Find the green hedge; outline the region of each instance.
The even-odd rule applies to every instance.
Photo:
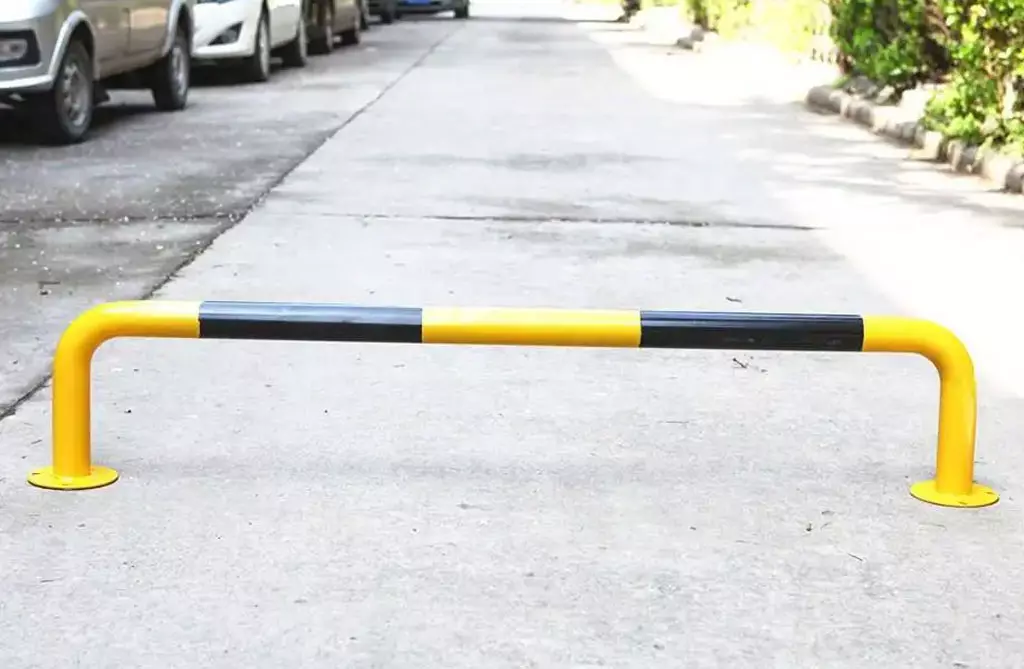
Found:
[[[927,118],[930,127],[975,143],[994,143],[1008,146],[1019,152],[1024,146],[1024,112],[1018,92],[1024,70],[1024,0],[990,0],[984,3],[945,2],[944,10],[951,33],[949,48],[954,64],[946,88],[929,103]]]
[[[806,52],[810,50],[815,36],[826,33],[828,28],[828,7],[822,0],[685,0],[685,6],[690,19],[703,28],[715,31],[727,37],[751,37],[770,42],[787,51]]]
[[[947,43],[949,38],[941,8],[936,6],[940,0],[831,0],[829,4],[832,16],[831,35],[838,48],[844,69],[867,77],[876,83],[891,86],[900,92],[946,73],[951,65]]]
[[[925,122],[931,128],[973,143],[1018,144],[1023,136],[1022,110],[1017,95],[1020,76],[1024,73],[1024,0],[989,0],[982,2],[943,0],[830,0],[832,19],[831,32],[849,72],[863,75],[880,85],[890,86],[898,93],[924,82],[940,82],[945,84],[927,106]]]
[[[687,13],[698,24],[726,35],[753,35],[770,39],[781,47],[804,51],[817,34],[828,33],[837,51],[839,64],[846,74],[863,75],[879,85],[890,87],[898,94],[925,82],[943,84],[927,108],[925,124],[946,134],[975,143],[994,143],[1024,150],[1024,95],[1020,95],[1024,78],[1024,0],[685,0]]]

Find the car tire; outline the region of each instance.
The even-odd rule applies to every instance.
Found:
[[[387,2],[387,0],[384,1],[381,7],[380,18],[382,24],[393,24],[398,17],[395,4]]]
[[[69,43],[60,63],[57,80],[50,91],[33,96],[30,100],[33,121],[39,133],[46,142],[57,145],[67,145],[79,143],[85,139],[92,122],[95,94],[92,60],[86,47],[80,39],[75,39]]]
[[[370,29],[369,14],[366,4],[363,0],[359,0],[358,4],[359,10],[359,30],[366,31]]]
[[[305,66],[308,61],[308,37],[304,11],[300,13],[296,38],[281,49],[281,55],[283,63],[286,67],[295,68],[300,68]]]
[[[310,52],[318,55],[324,55],[329,54],[333,51],[335,39],[334,28],[335,17],[333,0],[329,0],[324,3],[320,3],[318,11],[321,25],[320,26],[321,32],[315,39],[310,42]]]
[[[454,19],[468,19],[470,15],[469,5],[468,3],[460,7],[457,7],[454,11]]]
[[[270,77],[270,63],[271,57],[270,48],[269,19],[265,10],[260,15],[258,29],[256,34],[253,54],[248,57],[243,61],[242,68],[243,77],[247,82],[254,83],[266,82]]]
[[[340,33],[340,41],[343,46],[353,46],[359,44],[361,40],[361,32],[357,24],[357,25],[351,28],[345,30]]]
[[[187,106],[190,86],[191,56],[188,33],[183,26],[179,25],[167,54],[154,66],[151,90],[157,110],[163,111],[179,111]]]

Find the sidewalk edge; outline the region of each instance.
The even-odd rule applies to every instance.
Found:
[[[1007,155],[994,150],[968,144],[960,140],[951,139],[936,131],[927,130],[919,122],[893,119],[891,115],[892,109],[855,96],[829,85],[818,85],[808,91],[805,101],[808,107],[841,116],[869,129],[876,134],[916,148],[915,158],[948,164],[957,173],[982,177],[994,183],[1007,192],[1020,193],[1024,190],[1024,159]]]

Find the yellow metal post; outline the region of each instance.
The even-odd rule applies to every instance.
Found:
[[[865,316],[863,351],[916,353],[926,357],[936,366],[940,379],[938,440],[935,479],[916,483],[910,489],[915,498],[938,505],[954,507],[982,507],[996,503],[999,499],[996,491],[973,482],[977,406],[975,373],[971,357],[962,342],[949,330],[932,322],[910,318]]]
[[[118,337],[162,337],[195,338],[199,336],[199,302],[162,302],[130,301],[103,304],[86,311],[70,324],[59,341],[54,359],[52,399],[53,465],[32,472],[28,480],[35,486],[52,489],[89,489],[105,486],[115,482],[119,476],[115,470],[91,465],[91,428],[90,407],[91,363],[94,352],[106,341]]]

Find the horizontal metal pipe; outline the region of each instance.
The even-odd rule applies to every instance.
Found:
[[[234,302],[202,302],[198,316],[201,338],[259,339],[321,341],[431,343],[494,345],[631,347],[693,349],[839,351],[860,351],[863,343],[863,322],[861,316],[798,314],[617,310],[528,309],[516,308],[435,308],[375,307],[314,304]]]

